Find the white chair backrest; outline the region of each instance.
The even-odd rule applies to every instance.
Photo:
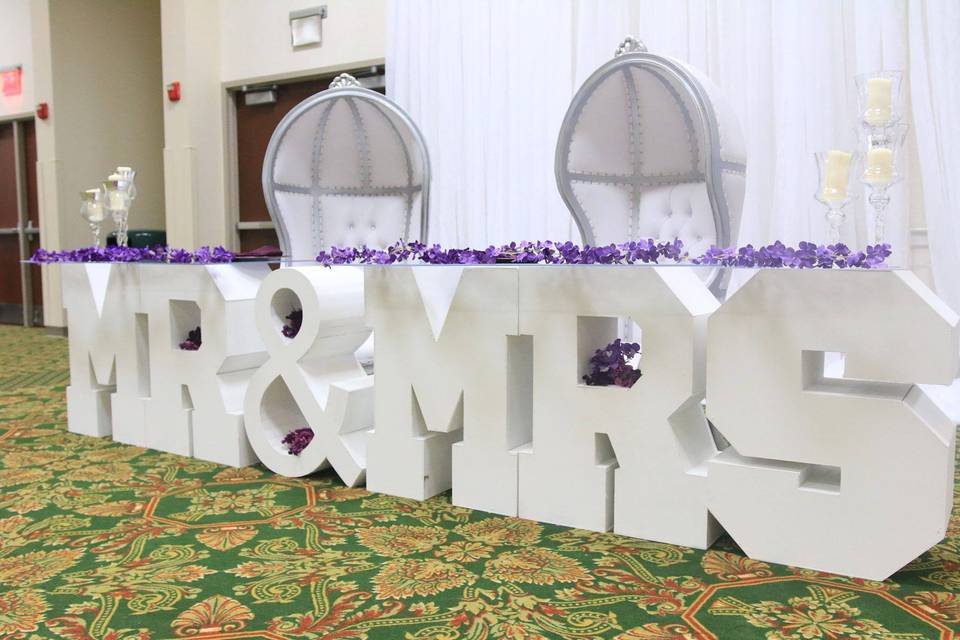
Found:
[[[308,98],[292,109],[275,129],[268,146],[263,167],[262,180],[265,199],[284,254],[296,260],[313,259],[321,250],[334,246],[358,246],[383,247],[398,241],[426,240],[428,229],[428,203],[430,172],[428,152],[421,133],[403,110],[381,94],[362,87],[350,75],[342,74],[327,89]]]
[[[650,238],[666,241],[680,238],[691,255],[703,253],[712,244],[724,247],[736,243],[743,201],[746,152],[739,124],[713,84],[693,68],[670,58],[649,53],[640,42],[627,37],[614,58],[595,71],[574,96],[561,127],[555,158],[555,172],[559,189],[578,226],[584,242],[595,245]]]

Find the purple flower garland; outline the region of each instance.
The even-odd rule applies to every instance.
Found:
[[[513,243],[499,247],[491,246],[484,250],[472,249],[444,249],[438,245],[428,246],[420,242],[396,243],[382,250],[365,247],[333,247],[317,256],[316,261],[326,266],[358,264],[384,265],[416,262],[445,265],[473,265],[507,263],[518,264],[602,264],[607,265],[672,263],[729,267],[824,268],[883,268],[892,251],[889,244],[870,245],[863,251],[855,252],[842,243],[824,246],[801,241],[797,248],[788,247],[779,241],[764,247],[719,248],[714,246],[701,256],[692,257],[684,249],[682,241],[660,242],[648,240],[593,247],[588,245],[581,247],[571,242],[555,242],[545,241]]]
[[[800,242],[797,248],[788,247],[779,241],[763,247],[720,248],[713,246],[700,256],[690,256],[679,239],[669,242],[646,240],[601,246],[580,246],[571,242],[527,241],[483,249],[444,249],[439,245],[428,246],[420,242],[396,243],[382,250],[365,247],[333,247],[317,256],[316,261],[324,265],[420,263],[446,265],[517,264],[602,264],[606,265],[671,263],[731,267],[764,268],[883,268],[891,252],[890,244],[868,245],[864,251],[853,251],[844,244],[818,245],[808,242]],[[40,248],[30,260],[35,263],[110,262],[114,263],[151,262],[182,264],[212,264],[233,262],[237,255],[221,247],[202,247],[195,251],[165,247],[144,248],[112,247],[90,247],[67,251],[48,251]]]
[[[31,262],[43,264],[52,263],[88,263],[95,262],[118,263],[150,262],[184,264],[212,264],[234,262],[235,254],[219,246],[212,249],[206,245],[192,252],[184,249],[174,249],[164,246],[158,246],[151,248],[140,248],[109,246],[106,247],[87,247],[75,250],[59,251],[48,251],[42,248],[37,250],[30,259]]]

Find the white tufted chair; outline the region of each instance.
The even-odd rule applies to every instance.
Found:
[[[363,88],[349,74],[340,74],[327,89],[308,98],[292,109],[278,125],[270,140],[263,165],[262,180],[265,198],[284,255],[296,260],[311,260],[322,250],[332,246],[360,246],[382,247],[401,240],[426,239],[428,227],[429,158],[423,138],[416,126],[402,109],[379,93]]]
[[[650,238],[669,240],[680,238],[691,255],[701,254],[714,244],[724,247],[736,243],[744,194],[745,147],[738,121],[712,83],[697,70],[670,58],[648,53],[644,45],[630,37],[618,49],[615,57],[594,72],[574,96],[562,125],[556,149],[555,170],[559,190],[578,226],[584,242],[594,245]]]

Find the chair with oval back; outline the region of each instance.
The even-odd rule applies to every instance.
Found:
[[[680,238],[691,255],[703,254],[712,244],[724,247],[736,243],[744,194],[746,152],[738,121],[714,85],[698,71],[676,60],[648,52],[642,43],[629,37],[619,47],[614,58],[593,72],[574,96],[562,124],[556,150],[555,171],[559,189],[578,226],[584,242],[593,245],[651,238],[664,242]],[[707,280],[715,285],[719,275],[713,272]]]
[[[327,89],[308,98],[296,106],[280,121],[269,142],[262,170],[263,192],[284,255],[295,260],[313,259],[319,252],[332,246],[358,246],[383,247],[399,240],[426,239],[428,228],[428,202],[430,175],[429,157],[423,137],[414,123],[400,107],[383,95],[363,87],[349,74],[340,74]]]

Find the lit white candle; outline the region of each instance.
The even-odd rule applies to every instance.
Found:
[[[888,123],[892,116],[892,80],[888,78],[878,77],[868,79],[866,85],[867,108],[864,114],[864,120],[871,125],[878,126]]]
[[[893,182],[893,150],[885,148],[870,149],[867,153],[867,166],[864,172],[863,181],[869,184],[881,185]]]
[[[847,200],[847,189],[849,181],[849,171],[852,154],[837,150],[830,150],[827,154],[825,166],[825,173],[821,196],[824,201],[832,202]]]

